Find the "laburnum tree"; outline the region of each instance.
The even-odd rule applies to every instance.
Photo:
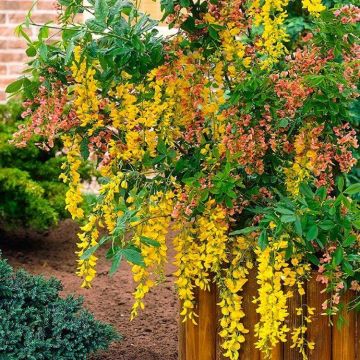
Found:
[[[256,347],[269,356],[272,347],[289,339],[304,357],[314,344],[306,340],[306,328],[314,309],[304,305],[297,312],[302,327],[288,328],[285,321],[288,316],[288,300],[296,291],[303,300],[305,282],[315,269],[328,297],[321,310],[331,317],[339,312],[343,294],[349,290],[358,295],[348,309],[359,306],[360,220],[357,200],[360,186],[349,174],[358,162],[358,140],[354,122],[359,76],[359,6],[337,2],[329,5],[317,0],[290,1],[286,0],[162,0],[163,20],[173,30],[170,36],[160,36],[156,28],[157,23],[139,11],[134,3],[120,0],[90,0],[86,6],[79,0],[59,0],[59,25],[42,25],[36,42],[28,38],[29,72],[9,87],[10,92],[21,91],[26,98],[26,124],[14,135],[18,146],[24,146],[35,131],[50,148],[56,137],[62,137],[67,160],[63,165],[62,179],[68,184],[67,209],[82,225],[78,246],[78,275],[83,278],[83,287],[89,287],[96,274],[96,251],[101,247],[108,247],[107,257],[112,261],[110,273],[115,272],[124,258],[131,264],[135,283],[133,317],[144,307],[143,297],[163,278],[163,267],[167,260],[167,234],[173,230],[176,261],[175,283],[181,303],[183,320],[196,322],[195,289],[208,290],[213,282],[219,289],[221,314],[220,333],[225,356],[236,360],[248,329],[243,326],[242,291],[250,269],[257,271],[258,293],[254,303],[260,318],[254,329],[257,337]],[[101,174],[99,194],[89,217],[84,218],[79,167],[91,156]],[[297,12],[303,16],[301,32],[291,37],[288,30],[296,25],[288,16]],[[26,37],[25,27],[35,25],[30,14],[17,31]],[[80,12],[89,15],[84,23],[74,22]],[[53,41],[55,32],[61,33],[61,40]]]

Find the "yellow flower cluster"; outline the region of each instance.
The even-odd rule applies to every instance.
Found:
[[[96,272],[95,268],[97,260],[96,256],[92,254],[86,259],[81,259],[85,251],[97,245],[98,244],[99,232],[97,228],[97,216],[92,214],[89,217],[87,224],[80,228],[82,229],[83,233],[78,234],[80,241],[77,245],[80,250],[75,253],[81,258],[77,260],[78,264],[77,275],[82,278],[83,278],[83,282],[81,286],[87,288],[91,287],[91,283],[96,276]]]
[[[264,0],[262,6],[260,0],[253,1],[249,10],[254,19],[254,24],[257,26],[263,26],[263,31],[261,40],[256,44],[262,49],[262,53],[267,56],[263,63],[262,67],[266,68],[279,61],[280,57],[287,52],[283,42],[289,41],[289,37],[285,30],[284,23],[287,17],[286,7],[287,7],[289,0]]]
[[[246,316],[242,309],[242,298],[239,294],[243,289],[244,284],[247,282],[248,268],[252,268],[252,262],[246,261],[245,254],[248,249],[248,245],[243,237],[238,237],[235,242],[232,252],[232,259],[229,266],[222,275],[224,282],[220,284],[219,291],[220,303],[218,304],[221,309],[221,316],[220,323],[221,331],[218,333],[223,340],[221,346],[225,351],[223,355],[231,360],[235,360],[239,358],[239,352],[241,344],[245,342],[244,334],[248,333],[241,320]],[[246,262],[246,266],[242,265]]]
[[[82,126],[91,126],[88,131],[89,136],[93,135],[94,131],[98,128],[104,126],[103,122],[99,113],[99,108],[100,102],[97,95],[98,86],[96,81],[94,78],[95,72],[95,68],[87,64],[85,59],[81,59],[81,47],[77,46],[74,50],[74,61],[71,66],[71,71],[75,81],[74,90],[74,104],[77,116]]]
[[[166,236],[169,230],[173,205],[174,194],[171,192],[164,193],[158,192],[154,195],[150,196],[150,203],[143,208],[143,220],[139,220],[139,222],[134,224],[135,228],[135,233],[133,239],[134,244],[139,248],[144,259],[145,267],[137,265],[132,266],[133,279],[138,284],[134,293],[135,301],[132,308],[131,316],[132,320],[138,313],[139,308],[144,310],[144,304],[143,300],[145,296],[155,284],[155,281],[161,280],[163,276],[163,268],[166,262],[167,256]],[[143,239],[150,239],[157,242],[159,246],[153,246],[141,240]]]
[[[115,90],[110,93],[114,100],[109,103],[111,124],[114,129],[123,131],[125,138],[122,144],[122,150],[117,152],[117,157],[122,160],[133,163],[142,159],[147,150],[152,158],[157,155],[156,150],[158,142],[158,136],[154,129],[158,124],[159,119],[165,114],[168,107],[168,102],[162,101],[162,88],[156,81],[150,82],[150,89],[145,89],[142,84],[136,86],[128,82],[122,83],[117,86]],[[153,92],[151,99],[146,99],[138,100],[143,97],[145,92],[149,90]],[[129,74],[123,73],[123,77],[129,79]]]
[[[291,348],[297,348],[298,352],[302,355],[303,360],[307,360],[308,358],[307,353],[307,349],[312,350],[314,349],[315,344],[306,340],[307,324],[312,323],[312,317],[314,314],[315,309],[304,304],[302,304],[302,296],[301,299],[301,304],[302,306],[296,309],[297,315],[301,317],[301,325],[293,329],[291,333],[292,343]]]
[[[80,152],[80,140],[79,136],[72,137],[67,135],[63,135],[62,139],[64,147],[67,151],[66,156],[66,161],[62,164],[61,168],[63,171],[59,178],[63,180],[64,182],[69,184],[69,188],[66,194],[65,203],[66,201],[66,208],[70,213],[73,219],[83,219],[84,213],[80,206],[83,200],[81,192],[81,181],[79,172],[78,172],[81,165]]]
[[[194,287],[198,287],[203,290],[210,290],[211,275],[220,271],[221,265],[227,262],[226,249],[228,225],[225,220],[226,216],[225,210],[215,204],[214,200],[209,200],[206,205],[206,208],[203,215],[198,217],[195,222],[182,227],[182,230],[174,240],[174,244],[176,252],[175,263],[178,269],[174,275],[178,278],[175,282],[178,290],[179,297],[182,302],[182,310],[181,315],[185,320],[190,319],[195,322],[194,303],[194,295],[193,291]]]
[[[326,9],[326,7],[322,4],[322,0],[302,0],[303,8],[307,9],[311,15],[315,16],[316,17],[320,15],[318,14]]]
[[[285,54],[287,51],[284,43],[288,41],[289,37],[286,31],[284,24],[287,17],[287,13],[286,8],[289,4],[289,0],[253,0],[248,13],[253,17],[255,26],[263,26],[263,31],[261,40],[256,44],[262,49],[262,53],[267,56],[262,65],[263,69],[265,69],[278,62],[281,56]],[[320,12],[326,9],[321,0],[302,0],[303,8],[307,9],[313,16],[318,16]]]
[[[119,192],[124,175],[120,171],[118,174],[111,177],[109,182],[102,185],[100,190],[101,200],[96,205],[86,224],[81,227],[82,233],[77,234],[80,241],[77,245],[79,249],[77,253],[78,257],[79,257],[77,275],[83,279],[82,287],[89,288],[96,274],[96,269],[97,257],[92,254],[87,259],[81,259],[85,252],[86,251],[98,245],[99,232],[98,227],[104,227],[104,222],[109,234],[112,234],[115,227],[117,215],[121,215],[121,211],[116,213],[114,202],[115,195]]]
[[[285,260],[285,250],[288,245],[287,240],[281,240],[277,242],[271,242],[267,248],[263,250],[258,247],[255,251],[257,256],[258,266],[257,282],[259,286],[258,291],[258,297],[253,301],[258,305],[256,310],[260,317],[259,321],[255,326],[255,333],[258,339],[255,345],[264,352],[266,356],[269,356],[271,350],[279,341],[286,342],[286,336],[290,329],[284,322],[288,315],[287,303],[287,299],[292,296],[292,292],[285,292],[282,286],[293,286],[296,281],[296,273],[289,268],[289,264]]]
[[[285,182],[288,191],[290,195],[296,196],[299,192],[299,188],[300,184],[310,177],[312,169],[313,170],[316,158],[316,152],[310,149],[312,135],[310,130],[305,128],[297,135],[294,142],[295,154],[295,158],[294,162],[292,166],[284,169],[285,177],[286,177]]]
[[[235,37],[238,37],[240,33],[240,29],[236,25],[236,24],[231,22],[227,24],[227,27],[219,33],[222,43],[222,47],[225,55],[225,59],[230,62],[236,59],[243,59],[245,52],[245,47],[243,43]]]

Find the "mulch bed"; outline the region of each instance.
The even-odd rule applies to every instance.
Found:
[[[0,248],[4,257],[8,259],[10,264],[16,268],[22,267],[34,274],[42,274],[46,276],[54,276],[61,280],[64,286],[64,295],[73,293],[83,296],[85,306],[94,313],[96,318],[113,324],[125,338],[123,341],[112,345],[109,351],[93,355],[90,360],[177,360],[177,323],[178,305],[174,287],[172,274],[174,267],[169,260],[166,269],[166,281],[146,296],[146,309],[135,319],[131,322],[129,321],[132,302],[132,294],[134,287],[129,267],[124,261],[118,272],[111,279],[107,273],[110,264],[103,257],[99,256],[98,274],[90,290],[80,288],[81,280],[75,275],[76,263],[76,258],[75,254],[78,228],[76,224],[70,220],[66,220],[50,231],[42,234],[21,230],[11,233],[0,230]]]

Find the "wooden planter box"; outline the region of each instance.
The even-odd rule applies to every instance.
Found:
[[[308,327],[308,339],[315,342],[315,349],[308,354],[310,360],[360,360],[360,315],[354,312],[343,314],[347,323],[339,330],[336,325],[336,318],[333,326],[328,326],[328,317],[320,315],[321,305],[326,299],[326,295],[319,292],[324,288],[313,278],[307,284],[306,300],[309,306],[317,308],[312,322]],[[179,339],[179,360],[223,360],[222,351],[218,334],[218,324],[219,312],[217,304],[217,296],[215,287],[212,287],[211,292],[201,291],[197,294],[198,305],[197,312],[199,316],[197,327],[190,320],[183,324],[180,320]],[[243,321],[244,325],[250,332],[245,335],[246,341],[242,346],[240,360],[260,360],[264,358],[254,345],[254,336],[253,329],[259,315],[255,312],[256,306],[252,302],[253,297],[257,295],[255,274],[251,274],[243,292],[243,307],[246,315]],[[298,360],[303,359],[295,349],[291,349],[291,340],[285,343],[279,344],[273,351],[272,360]],[[295,310],[299,305],[299,299],[295,296],[289,300],[288,327],[298,326],[299,317],[295,315]]]

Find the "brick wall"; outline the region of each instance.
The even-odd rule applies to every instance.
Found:
[[[32,0],[0,0],[0,102],[4,102],[6,98],[5,90],[6,86],[20,75],[24,67],[24,63],[27,59],[25,54],[26,42],[21,38],[16,37],[14,33],[15,27],[23,21],[32,4]],[[32,13],[32,18],[35,23],[44,23],[48,21],[56,19],[57,13],[55,8],[56,0],[39,0]],[[150,14],[156,19],[160,19],[160,0],[153,1],[151,0],[142,0],[142,10]],[[36,37],[37,28],[34,27],[28,31],[31,37]]]
[[[6,96],[4,91],[7,85],[19,76],[24,67],[24,62],[27,58],[25,54],[26,42],[21,38],[16,37],[14,30],[16,26],[22,22],[32,5],[32,1],[28,0],[0,0],[0,102],[5,101]],[[33,22],[43,23],[55,19],[57,14],[55,9],[54,0],[40,0],[34,9],[33,14]],[[29,30],[28,34],[32,37],[36,36],[37,28]]]

